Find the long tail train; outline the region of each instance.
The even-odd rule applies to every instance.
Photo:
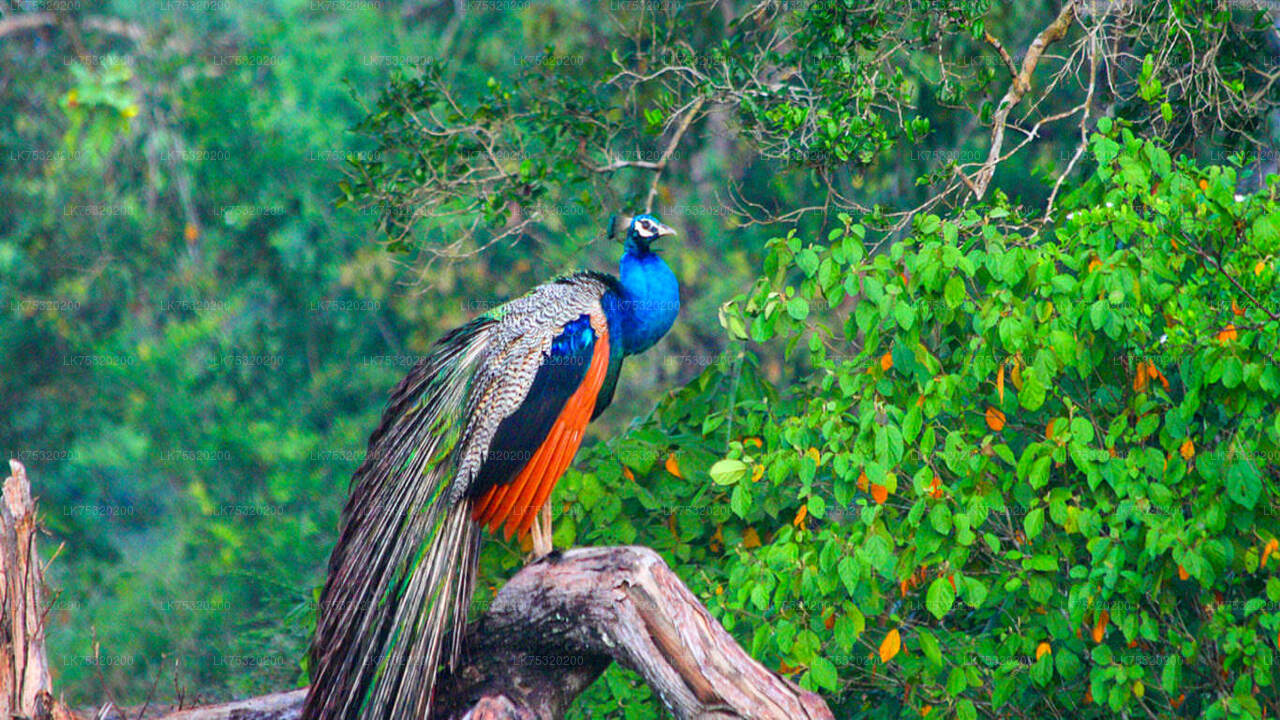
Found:
[[[372,434],[366,459],[356,473],[320,603],[316,633],[311,648],[312,686],[303,709],[302,720],[425,720],[430,707],[440,664],[456,662],[475,584],[481,528],[471,520],[471,501],[450,502],[449,488],[457,469],[455,451],[468,391],[491,320],[480,319],[451,333],[396,388],[378,429]]]

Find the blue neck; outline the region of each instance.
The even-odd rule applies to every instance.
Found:
[[[620,278],[623,296],[619,308],[622,347],[625,354],[630,355],[643,352],[656,343],[672,326],[679,310],[679,289],[675,275],[662,258],[647,248],[629,243],[620,261]]]

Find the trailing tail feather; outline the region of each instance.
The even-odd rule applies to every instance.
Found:
[[[470,501],[450,502],[450,487],[458,470],[457,449],[472,380],[483,355],[485,335],[496,321],[481,317],[440,340],[431,356],[418,364],[394,391],[379,428],[372,434],[366,459],[357,471],[321,599],[316,632],[311,649],[312,683],[301,717],[308,720],[424,720],[429,712],[440,662],[456,663],[476,575],[481,530],[470,518]]]

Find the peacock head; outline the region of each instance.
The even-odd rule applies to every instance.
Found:
[[[623,238],[625,249],[633,255],[644,255],[649,253],[651,243],[664,236],[677,235],[676,231],[659,221],[655,216],[648,214],[641,214],[633,217],[628,221],[614,216],[611,222],[610,231],[610,236],[615,238],[617,229],[621,222],[626,222],[626,232]]]

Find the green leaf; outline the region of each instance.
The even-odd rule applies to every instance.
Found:
[[[1172,697],[1176,696],[1181,685],[1182,669],[1182,662],[1180,654],[1172,653],[1166,659],[1162,670],[1161,679],[1161,685],[1163,690]]]
[[[1246,508],[1251,509],[1256,505],[1262,489],[1262,482],[1256,469],[1248,460],[1243,460],[1233,463],[1227,470],[1227,482],[1228,496],[1234,501]]]
[[[944,299],[947,306],[952,309],[958,308],[962,303],[966,295],[964,284],[960,277],[956,276],[952,276],[946,283],[944,291]]]
[[[722,459],[711,466],[709,473],[713,482],[718,485],[726,486],[737,483],[748,476],[749,466],[740,460],[734,459]]]
[[[988,590],[986,585],[975,577],[964,576],[965,596],[966,602],[972,607],[976,609],[981,607],[984,603],[988,595]]]
[[[944,578],[938,577],[931,583],[927,593],[926,607],[938,620],[945,616],[953,607],[955,599],[955,592],[952,588],[950,582]]]
[[[1048,480],[1051,459],[1051,455],[1046,455],[1037,459],[1031,466],[1028,476],[1028,482],[1032,488],[1038,489],[1044,486]]]
[[[1024,519],[1024,531],[1028,540],[1035,540],[1040,534],[1044,525],[1044,512],[1043,508],[1036,508],[1027,513]]]
[[[922,414],[920,408],[913,403],[904,418],[902,424],[902,434],[904,442],[909,443],[914,442],[922,426]]]
[[[1113,657],[1112,652],[1109,646],[1101,643],[1093,648],[1091,655],[1094,664],[1099,665],[1110,665]]]
[[[836,570],[845,586],[846,592],[851,596],[855,595],[858,589],[858,565],[854,558],[849,556],[846,556],[840,560]]]
[[[799,296],[795,296],[788,301],[786,308],[789,315],[793,318],[801,321],[808,317],[810,310],[807,300]]]
[[[943,667],[943,659],[940,646],[938,642],[931,632],[922,628],[917,633],[917,637],[919,641],[921,649],[925,656],[935,667],[939,668]]]
[[[962,692],[967,688],[968,684],[965,674],[960,667],[953,667],[948,676],[946,687],[948,694],[955,696]]]
[[[813,658],[810,664],[809,671],[815,684],[819,687],[835,693],[839,688],[838,674],[833,663],[823,656],[819,655]]]
[[[1042,656],[1036,660],[1031,669],[1031,676],[1034,682],[1042,687],[1046,686],[1052,678],[1053,669],[1052,654],[1050,653]]]
[[[1040,408],[1045,401],[1047,389],[1039,371],[1034,367],[1028,367],[1023,372],[1023,388],[1018,394],[1020,405],[1031,412]]]

